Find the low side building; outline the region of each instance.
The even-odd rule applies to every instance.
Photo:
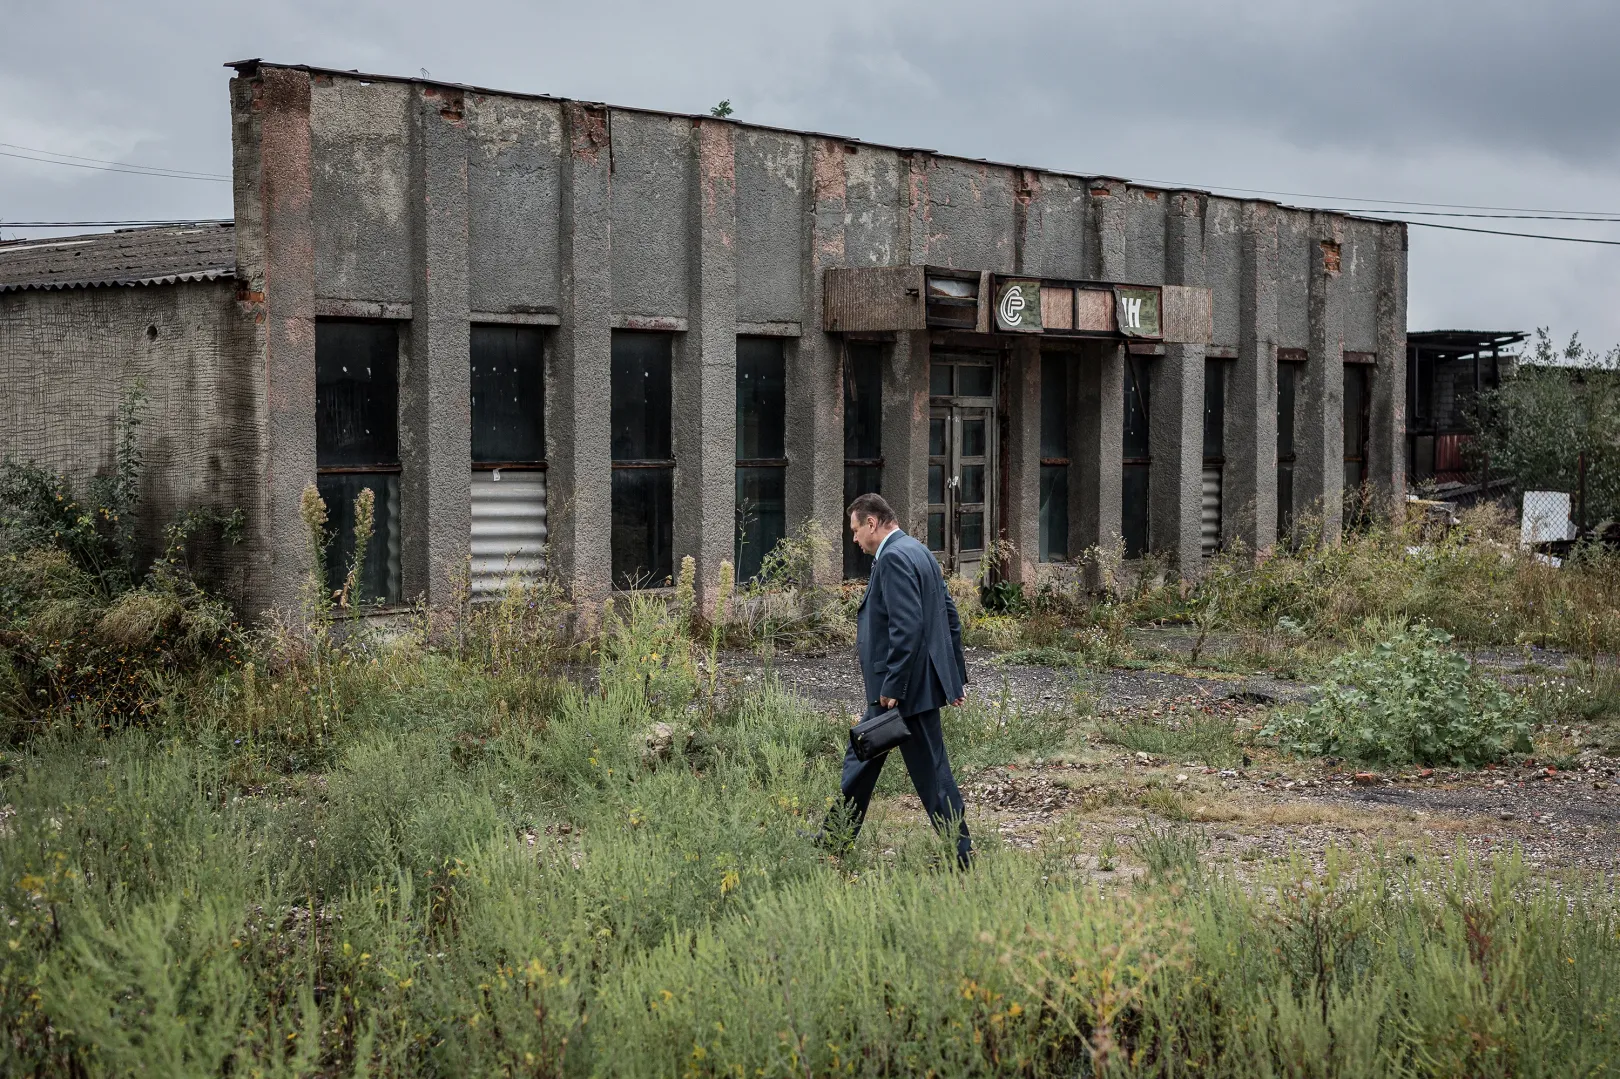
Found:
[[[300,491],[315,480],[341,526],[356,491],[373,488],[380,509],[367,586],[379,600],[449,599],[469,563],[475,589],[544,563],[582,597],[667,581],[686,554],[711,583],[723,558],[751,574],[774,543],[807,520],[840,531],[848,498],[878,489],[953,572],[977,573],[989,559],[1029,586],[1094,546],[1161,555],[1189,575],[1222,542],[1266,546],[1308,509],[1338,529],[1345,490],[1363,483],[1390,500],[1404,492],[1406,249],[1403,225],[736,122],[253,60],[236,64],[232,82],[236,252],[230,303],[253,411],[240,443],[249,480],[254,604],[290,603],[308,561],[298,510]],[[865,572],[848,545],[816,569],[822,582]]]
[[[251,310],[237,303],[234,230],[225,222],[182,227],[135,230],[0,244],[0,456],[31,461],[69,476],[81,491],[91,477],[116,467],[118,411],[140,386],[144,395],[138,441],[142,456],[140,538],[149,553],[161,549],[163,527],[180,513],[205,505],[260,514],[263,385],[255,375]],[[247,601],[258,586],[251,558],[229,557],[210,565],[233,596]]]

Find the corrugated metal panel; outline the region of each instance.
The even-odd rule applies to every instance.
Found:
[[[1466,468],[1465,450],[1470,439],[1470,435],[1453,433],[1436,435],[1434,441],[1434,472],[1439,473],[1463,473]]]
[[[499,592],[512,575],[531,577],[542,571],[547,537],[545,472],[541,471],[476,470],[471,473],[471,545],[470,584],[474,596]]]
[[[1222,527],[1222,470],[1218,467],[1205,468],[1202,474],[1201,501],[1201,542],[1204,555],[1208,556],[1216,552],[1220,546]]]
[[[235,276],[235,234],[230,222],[169,226],[39,240],[0,243],[0,291],[105,286],[133,286],[219,280]]]

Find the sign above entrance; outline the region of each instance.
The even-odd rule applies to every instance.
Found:
[[[1116,320],[1119,331],[1127,336],[1155,339],[1160,338],[1160,290],[1155,288],[1117,287],[1114,290],[1116,306]]]
[[[1156,286],[1129,286],[1062,282],[996,276],[994,318],[996,331],[1045,334],[1119,334],[1134,338],[1159,339],[1161,335],[1161,288]]]
[[[1002,332],[1039,333],[1043,330],[1042,284],[1037,280],[1010,278],[997,278],[995,297],[995,316],[996,328]]]
[[[824,329],[833,332],[959,331],[976,334],[1024,334],[1048,337],[1109,337],[1171,343],[1209,344],[1212,334],[1212,293],[1208,288],[1038,278],[941,267],[907,265],[884,267],[830,267],[824,272]]]

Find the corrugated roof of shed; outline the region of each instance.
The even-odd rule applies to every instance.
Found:
[[[60,289],[77,287],[154,285],[188,281],[209,281],[234,277],[236,260],[233,222],[215,221],[43,239],[32,239],[0,243],[0,292],[30,289]]]

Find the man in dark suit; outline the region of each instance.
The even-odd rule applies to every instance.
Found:
[[[857,644],[869,716],[890,708],[899,708],[911,735],[898,746],[919,797],[936,830],[956,825],[958,861],[965,868],[971,856],[971,843],[964,817],[963,799],[953,775],[942,736],[940,707],[964,703],[967,678],[958,613],[946,587],[939,563],[924,545],[901,530],[890,506],[877,494],[862,494],[851,503],[848,513],[855,541],[874,561],[859,613]],[[850,748],[845,757],[840,788],[858,834],[887,754],[861,762]]]

